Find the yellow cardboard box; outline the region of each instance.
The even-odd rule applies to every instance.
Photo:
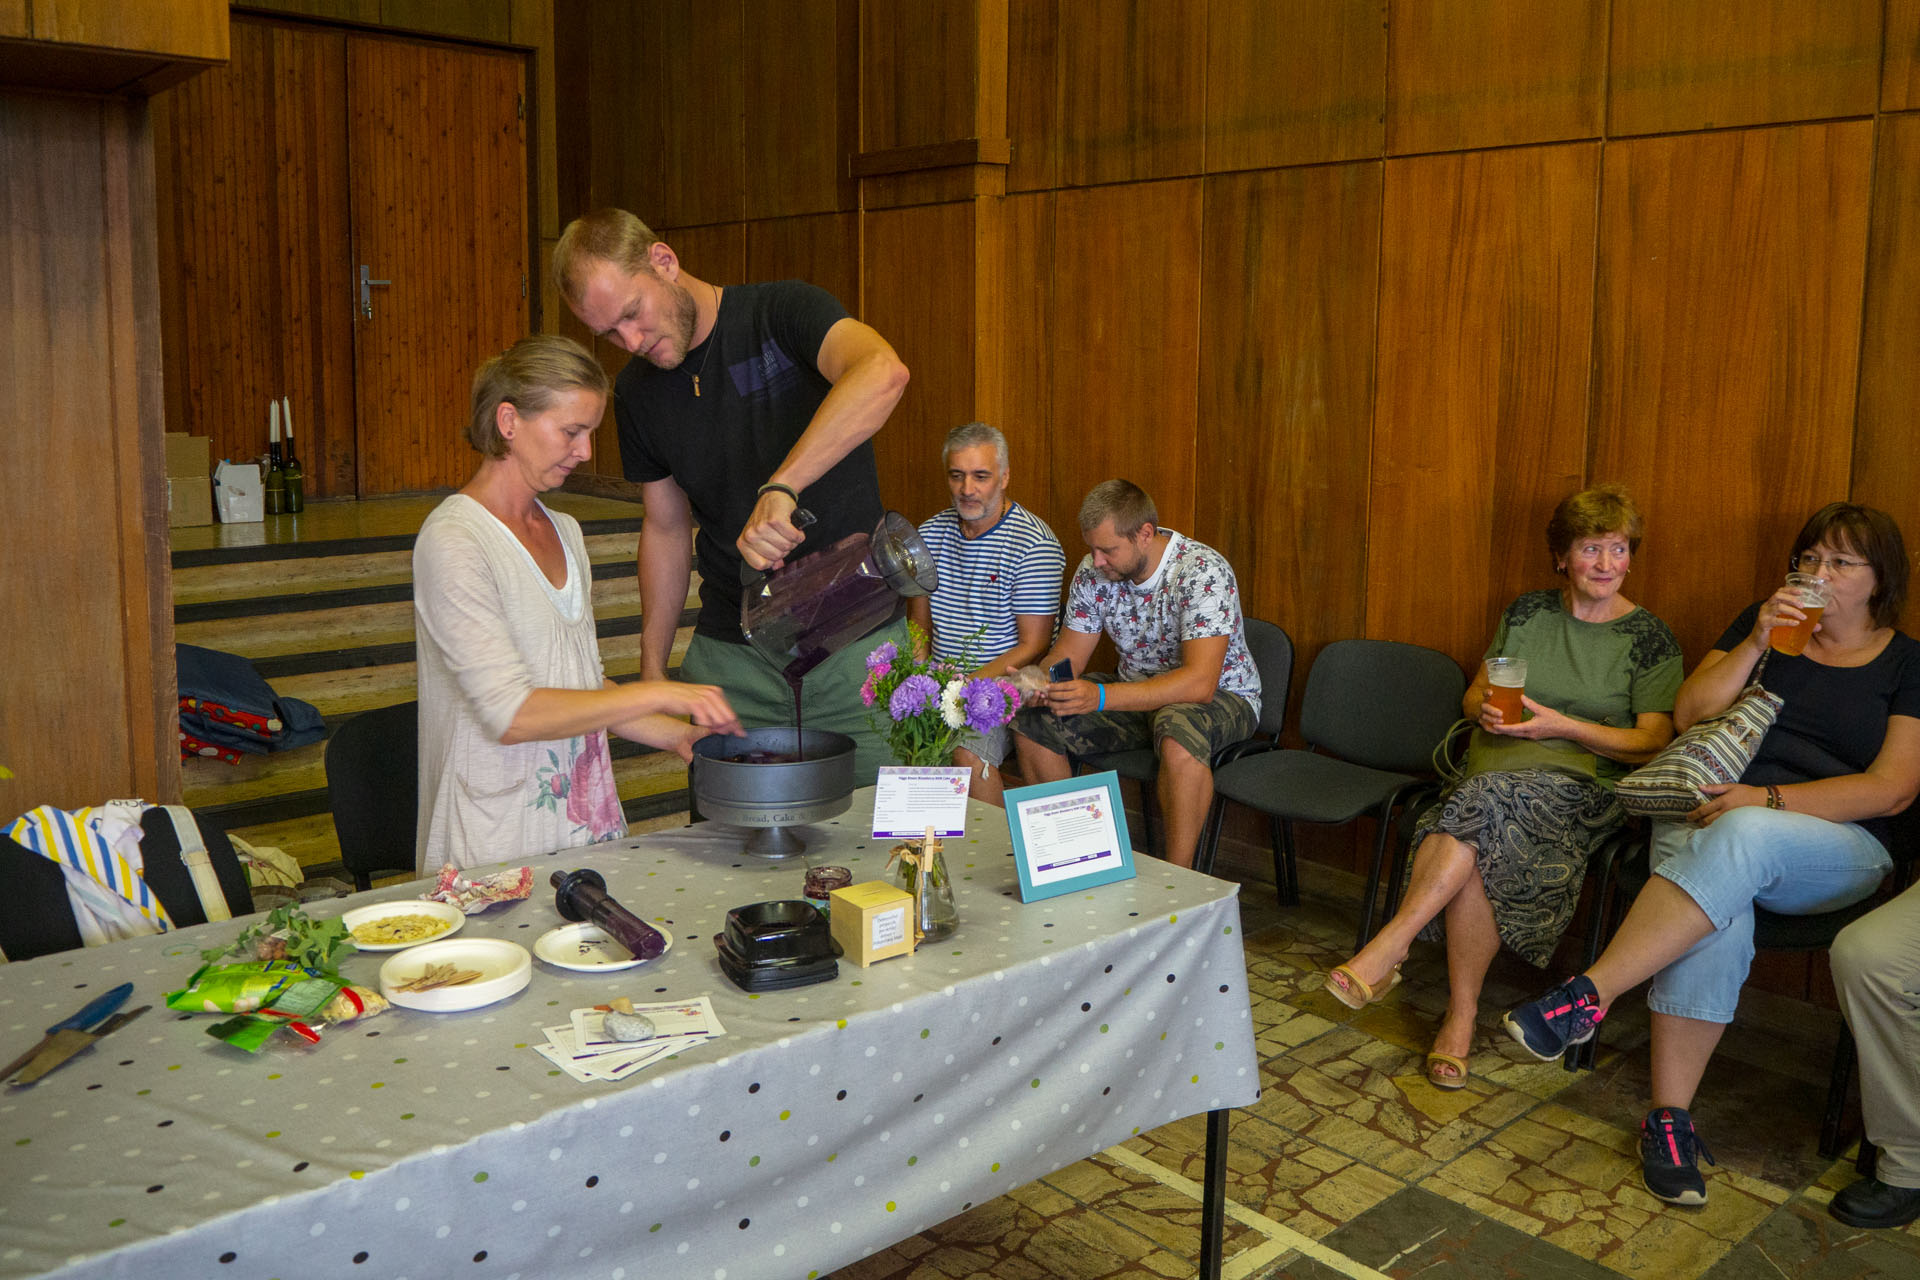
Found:
[[[833,891],[829,913],[831,935],[840,945],[846,958],[865,968],[880,960],[912,952],[915,946],[912,896],[896,886],[880,881],[866,881]]]

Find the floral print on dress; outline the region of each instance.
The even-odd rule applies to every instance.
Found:
[[[1120,678],[1131,682],[1178,668],[1184,640],[1224,635],[1230,637],[1218,688],[1244,696],[1258,711],[1261,689],[1259,677],[1246,644],[1236,578],[1227,560],[1212,548],[1180,534],[1171,534],[1172,544],[1165,551],[1159,573],[1146,589],[1105,579],[1087,556],[1076,571],[1068,592],[1067,621],[1073,630],[1089,633],[1104,631],[1113,641],[1120,658]]]
[[[533,806],[555,812],[563,808],[567,818],[583,831],[589,843],[618,838],[625,834],[624,814],[617,793],[605,731],[569,740],[563,745],[569,757],[564,763],[557,749],[547,749],[547,762],[537,770]]]

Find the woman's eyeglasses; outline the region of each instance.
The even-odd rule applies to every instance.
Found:
[[[1814,552],[1803,552],[1795,558],[1793,568],[1804,573],[1819,574],[1826,570],[1835,573],[1843,573],[1866,567],[1868,562],[1864,561],[1837,557],[1825,558]]]

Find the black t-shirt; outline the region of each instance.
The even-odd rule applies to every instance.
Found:
[[[1920,718],[1920,642],[1897,630],[1884,650],[1872,661],[1860,667],[1831,667],[1803,656],[1789,657],[1771,651],[1761,678],[1764,686],[1786,702],[1741,780],[1747,784],[1782,785],[1865,772],[1881,751],[1890,714]],[[1758,601],[1743,612],[1713,646],[1730,653],[1751,634],[1760,608]],[[1868,819],[1860,823],[1885,844],[1888,840],[1888,819]]]
[[[626,479],[640,484],[672,477],[687,495],[696,526],[695,551],[701,578],[698,634],[743,644],[740,628],[741,560],[735,542],[757,502],[757,494],[805,430],[832,385],[817,371],[817,355],[829,329],[848,314],[831,294],[802,281],[725,286],[717,321],[707,340],[690,351],[679,369],[660,370],[643,359],[631,359],[615,381],[615,412]],[[883,514],[871,441],[862,443],[801,494],[801,505],[819,518],[807,531],[799,556],[829,546],[851,532],[871,533]],[[692,374],[700,373],[700,397],[693,394]]]

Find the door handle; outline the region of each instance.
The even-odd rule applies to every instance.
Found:
[[[374,279],[370,278],[370,265],[362,264],[358,267],[359,285],[359,303],[363,318],[370,320],[373,316],[371,290],[373,286],[391,287],[392,280]]]

